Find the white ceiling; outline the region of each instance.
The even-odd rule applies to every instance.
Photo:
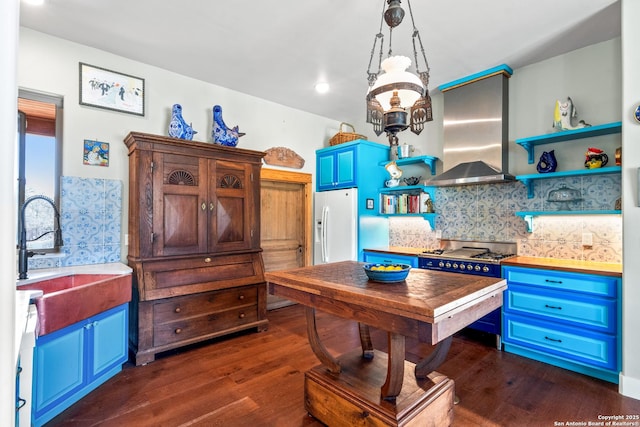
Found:
[[[22,4],[20,25],[281,104],[340,121],[364,122],[367,67],[375,35],[379,29],[384,0],[326,0],[322,1],[280,0],[276,2],[260,0],[187,0],[182,2],[161,0],[46,0],[45,5],[38,8]],[[417,28],[421,35],[431,70],[430,90],[433,94],[440,85],[504,63],[515,69],[586,46],[620,36],[620,0],[414,0],[411,5]],[[406,12],[405,21],[393,32],[393,53],[412,57],[410,35],[411,23],[406,0],[401,3]],[[331,91],[323,96],[314,92],[314,84],[324,79],[331,84]],[[136,76],[136,70],[117,70]],[[384,26],[385,41],[389,32]],[[108,64],[92,64],[108,68]]]

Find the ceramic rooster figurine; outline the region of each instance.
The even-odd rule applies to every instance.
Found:
[[[592,126],[586,123],[584,120],[580,120],[577,126],[572,125],[572,119],[578,115],[571,98],[567,97],[567,102],[556,101],[556,106],[554,112],[554,117],[553,126],[556,130],[561,131],[572,130]]]
[[[198,133],[192,129],[191,124],[187,125],[182,116],[182,108],[180,104],[174,104],[172,108],[172,115],[171,120],[169,126],[168,134],[172,137],[177,138],[188,140],[192,140],[194,134]]]
[[[239,126],[231,128],[227,127],[222,117],[222,107],[216,104],[213,108],[213,126],[212,135],[214,143],[226,146],[234,147],[237,145],[239,137],[243,136],[246,134],[239,132]]]

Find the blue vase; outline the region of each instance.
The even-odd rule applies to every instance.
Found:
[[[556,171],[557,165],[557,161],[553,150],[547,152],[543,152],[537,165],[537,171],[540,173],[547,173]]]

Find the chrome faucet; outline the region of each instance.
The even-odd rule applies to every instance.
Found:
[[[49,203],[54,208],[56,223],[56,229],[44,233],[32,240],[31,241],[37,240],[50,233],[55,233],[55,238],[54,243],[56,247],[63,246],[63,242],[60,224],[60,214],[54,202],[48,197],[41,195],[37,195],[30,197],[25,201],[20,210],[19,239],[18,265],[19,271],[19,279],[27,279],[28,258],[34,256],[36,252],[27,250],[27,244],[25,218],[25,209],[32,201],[40,199]]]

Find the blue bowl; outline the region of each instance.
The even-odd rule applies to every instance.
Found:
[[[411,268],[411,266],[407,264],[399,264],[401,263],[393,264],[373,263],[364,265],[364,270],[370,280],[385,283],[391,283],[404,281],[408,275]],[[401,267],[401,270],[393,270],[389,271],[383,270],[372,270],[373,267],[387,267],[389,266],[397,266]]]

